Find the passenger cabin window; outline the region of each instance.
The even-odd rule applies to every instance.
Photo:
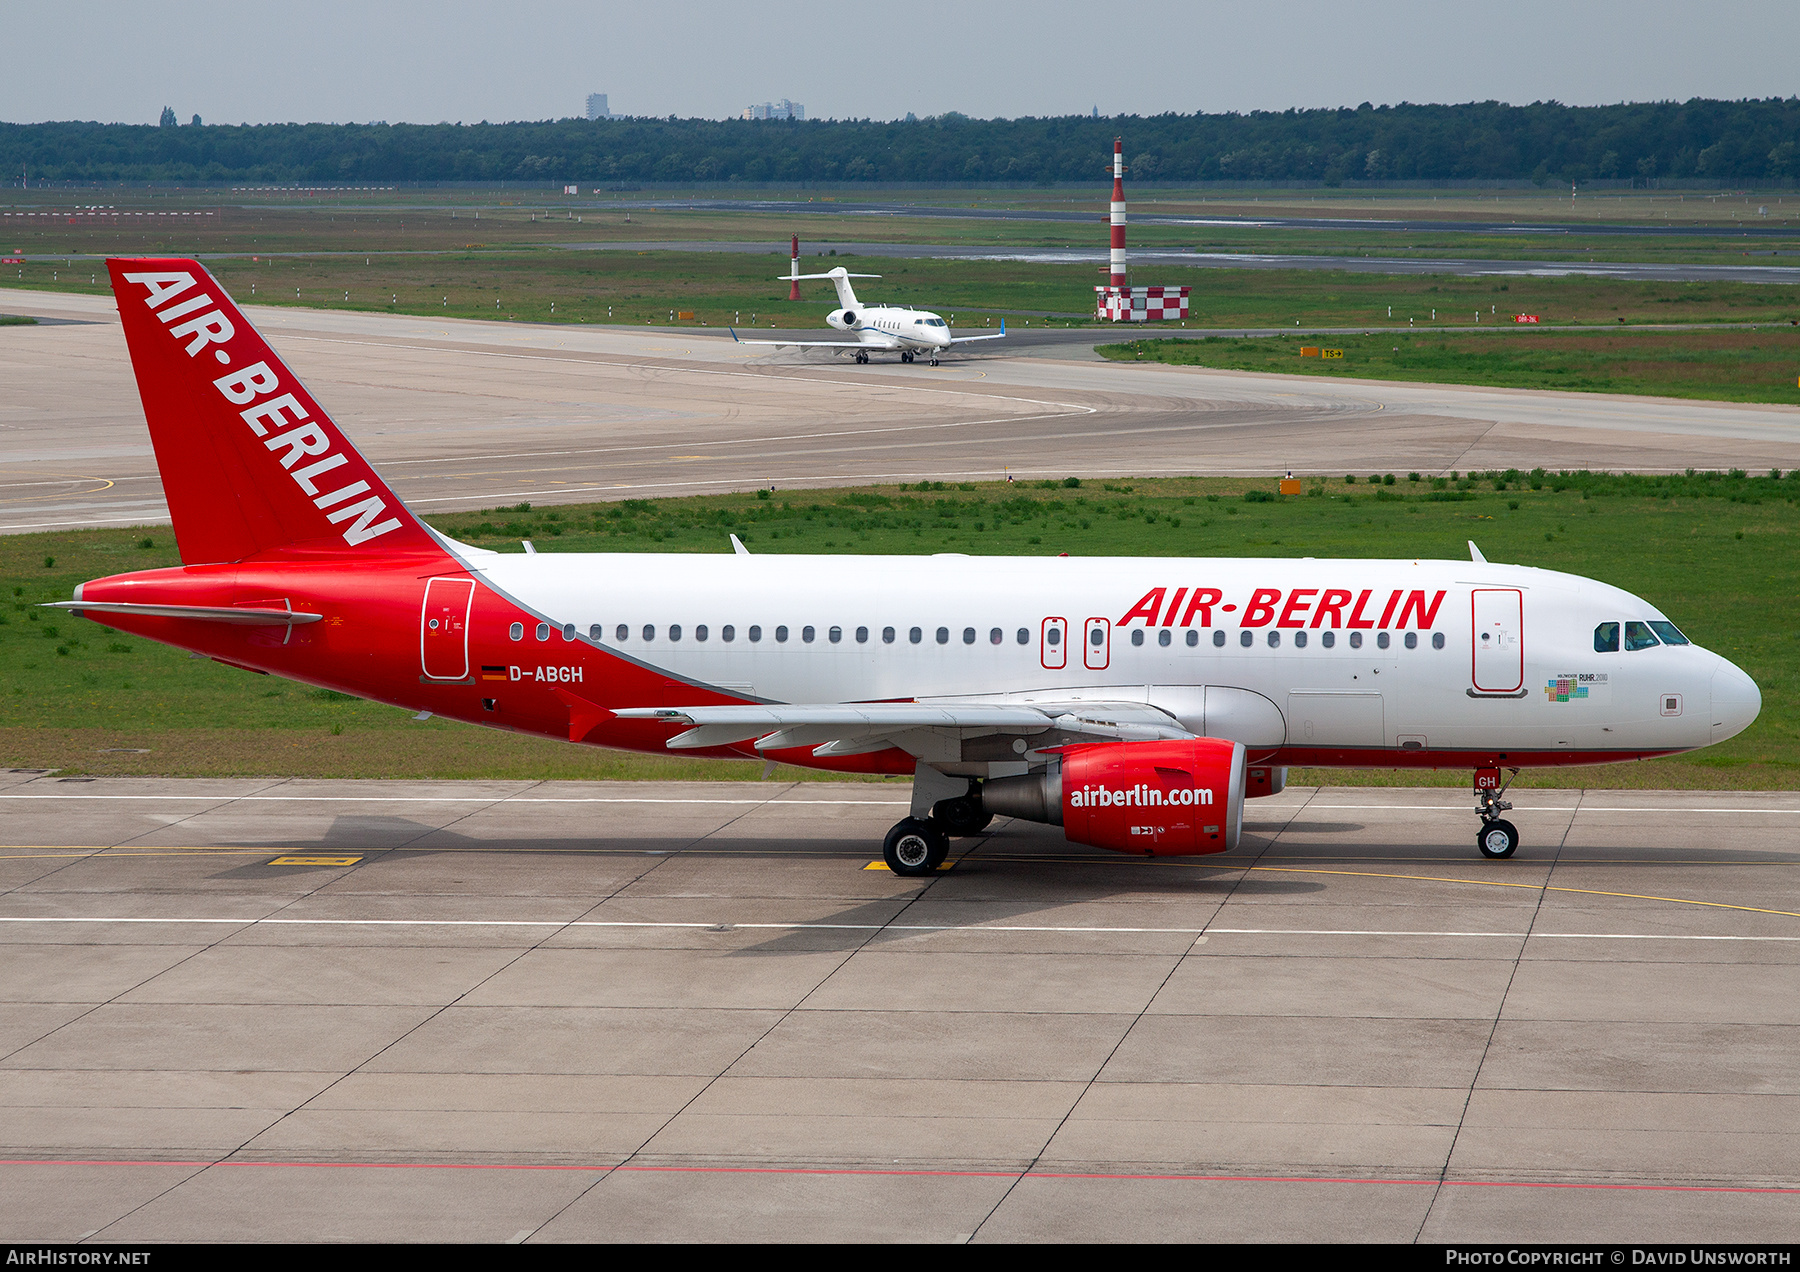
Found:
[[[1046,637],[1047,643],[1053,647],[1058,646],[1061,642],[1062,634],[1059,628],[1053,627],[1048,630]]]
[[[1321,642],[1323,647],[1329,649],[1335,647],[1335,632],[1330,630],[1326,630],[1321,633]]]
[[[778,625],[775,630],[775,640],[778,642],[784,642],[788,639],[789,629],[784,625]]]
[[[1016,631],[1016,643],[1022,646],[1029,644],[1030,640],[1029,629],[1022,627]]]
[[[517,641],[522,640],[524,631],[523,624],[519,622],[513,622],[509,629],[510,640]]]
[[[708,625],[701,624],[695,626],[694,633],[694,638],[698,641],[704,642],[708,639],[709,633]]]
[[[725,642],[729,643],[735,640],[735,626],[728,624],[721,627],[721,639]]]
[[[1294,632],[1294,643],[1296,648],[1305,648],[1308,643],[1308,633],[1303,630]]]
[[[1625,647],[1627,651],[1635,651],[1657,646],[1660,642],[1647,623],[1636,621],[1628,621],[1625,626]]]
[[[1135,646],[1141,646],[1144,642],[1144,633],[1143,629],[1136,629],[1131,632],[1131,643]]]
[[[1594,628],[1594,652],[1619,652],[1620,623],[1615,622],[1603,622]]]
[[[758,625],[751,625],[747,630],[748,639],[753,643],[760,642],[762,635],[762,628]]]
[[[1664,620],[1650,620],[1648,624],[1653,631],[1661,638],[1663,643],[1669,645],[1686,645],[1691,642],[1672,624]]]
[[[1389,648],[1391,639],[1389,632],[1383,631],[1377,634],[1377,646],[1381,649],[1385,649]]]
[[[1170,646],[1172,642],[1172,633],[1166,628],[1160,631],[1158,635],[1158,642],[1159,646],[1166,647]]]
[[[564,641],[571,642],[575,640],[576,636],[576,626],[572,623],[568,623],[563,626],[562,631],[562,637]]]
[[[589,635],[590,640],[596,643],[600,643],[603,639],[603,626],[597,623],[590,626]]]
[[[672,641],[680,641],[682,634],[682,629],[680,624],[671,624],[668,630],[668,638]]]
[[[896,636],[896,630],[891,627],[884,627],[882,631],[882,639],[883,643],[890,644],[894,643]]]
[[[617,625],[615,632],[615,639],[619,642],[623,642],[627,640],[629,636],[629,628],[627,624],[622,623]]]
[[[548,623],[538,623],[536,630],[536,639],[539,641],[547,641],[550,636],[550,629]]]
[[[975,628],[971,627],[967,627],[963,630],[962,637],[964,645],[971,645],[975,643],[977,638],[977,633]]]
[[[1221,629],[1213,631],[1212,643],[1216,647],[1223,647],[1226,642],[1226,633]]]
[[[909,639],[910,643],[917,644],[921,643],[923,634],[920,627],[915,626],[909,629]]]

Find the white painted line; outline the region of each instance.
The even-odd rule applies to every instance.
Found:
[[[268,918],[48,917],[0,916],[0,923],[59,924],[223,925],[240,927],[275,926],[363,928],[513,928],[536,929],[622,929],[801,932],[808,931],[1035,934],[1163,934],[1187,936],[1206,935],[1328,936],[1373,938],[1418,937],[1438,939],[1716,941],[1800,943],[1800,936],[1670,934],[1664,933],[1584,933],[1472,931],[1323,929],[1242,929],[1211,927],[1147,927],[957,924],[752,923],[685,921],[342,919]]]
[[[637,797],[546,797],[487,795],[406,796],[234,794],[117,794],[60,792],[37,794],[0,794],[0,800],[163,800],[206,801],[434,803],[481,802],[540,804],[651,804],[660,805],[757,804],[902,806],[910,802],[902,800],[808,800],[761,796],[715,799],[684,799]],[[1517,808],[1519,814],[1550,812],[1666,814],[1670,813],[1761,814],[1800,815],[1800,808],[1735,807],[1585,806]],[[1280,811],[1291,817],[1315,810],[1425,811],[1467,813],[1472,809],[1465,805],[1441,806],[1394,804],[1309,804],[1302,806],[1285,806]]]
[[[586,797],[537,797],[489,795],[411,797],[389,796],[240,795],[224,794],[205,795],[69,793],[46,794],[0,794],[0,799],[21,800],[120,800],[124,801],[165,800],[212,802],[447,803],[471,802],[521,804],[641,804],[664,805],[728,805],[735,806],[768,804],[891,807],[910,806],[910,800],[799,800],[768,796],[716,799],[690,799]]]

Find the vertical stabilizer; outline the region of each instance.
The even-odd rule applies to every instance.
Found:
[[[383,553],[437,547],[432,535],[406,508],[245,318],[213,276],[194,259],[112,259],[107,262],[180,553],[185,564],[236,561],[281,547],[302,546],[309,551]]]

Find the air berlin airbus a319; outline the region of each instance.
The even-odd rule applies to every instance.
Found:
[[[1502,798],[1501,770],[1635,759],[1699,748],[1741,732],[1761,710],[1758,687],[1734,664],[1692,644],[1652,605],[1615,587],[1566,574],[1474,560],[1142,559],[796,556],[648,554],[499,554],[452,541],[405,507],[198,263],[178,258],[108,262],[184,566],[95,579],[59,605],[93,620],[243,667],[469,722],[611,747],[770,759],[836,771],[914,775],[911,815],[888,832],[884,856],[898,874],[926,875],[945,859],[949,837],[977,832],[996,814],[1059,825],[1070,842],[1167,856],[1225,851],[1238,844],[1243,799],[1280,791],[1288,764],[1469,769],[1473,774],[1482,854],[1506,858],[1519,843]]]

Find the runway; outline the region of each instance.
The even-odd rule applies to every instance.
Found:
[[[1244,845],[1222,858],[1148,860],[1074,848],[1049,829],[1005,822],[956,845],[951,868],[923,885],[870,868],[882,830],[906,811],[903,784],[614,784],[92,780],[1,773],[0,1170],[13,1241],[1143,1240],[1789,1242],[1800,1236],[1800,1010],[1791,991],[1800,945],[1794,794],[1515,790],[1525,847],[1507,863],[1476,858],[1469,800],[1446,790],[1296,789],[1249,806]]]
[[[1800,266],[1752,263],[1727,265],[1681,263],[1298,254],[1177,250],[1140,246],[1131,251],[1133,267],[1156,266],[1202,269],[1323,270],[1394,275],[1447,275],[1473,277],[1549,277],[1586,276],[1633,281],[1670,282],[1719,281],[1793,286],[1800,282]],[[1106,264],[1108,251],[1008,245],[945,245],[827,240],[809,241],[804,245],[809,258],[826,251],[839,258],[865,256],[885,258],[1025,262],[1044,264]],[[678,241],[559,243],[564,250],[636,252],[719,252],[770,255],[781,246],[765,242]],[[1778,253],[1758,251],[1755,256],[1772,256]]]
[[[1484,220],[1407,216],[1360,218],[1218,215],[1190,212],[1158,212],[1155,187],[1131,186],[1142,196],[1131,222],[1145,224],[1346,231],[1439,232],[1557,237],[1572,235],[1671,237],[1729,237],[1790,238],[1794,232],[1781,220],[1767,217],[1716,225],[1681,223]],[[872,217],[922,217],[971,220],[1097,224],[1105,221],[1105,209],[997,208],[873,201],[761,200],[645,197],[635,200],[595,202],[578,206],[612,210],[688,210],[809,215],[866,215]],[[1190,188],[1181,192],[1191,206],[1199,196]],[[1301,200],[1298,192],[1288,190],[1286,207]],[[1269,191],[1271,205],[1282,206],[1282,195]]]
[[[714,328],[632,329],[552,326],[251,307],[253,320],[403,497],[422,511],[701,493],[774,484],[782,489],[900,481],[1274,473],[1465,470],[1514,467],[1670,470],[1800,467],[1800,435],[1793,407],[1359,381],[1111,364],[1093,359],[1090,345],[1115,333],[1020,330],[999,351],[949,359],[939,368],[883,362],[860,367],[826,353],[739,346]],[[166,522],[167,515],[125,347],[110,299],[8,291],[5,309],[62,321],[0,331],[0,532]]]

